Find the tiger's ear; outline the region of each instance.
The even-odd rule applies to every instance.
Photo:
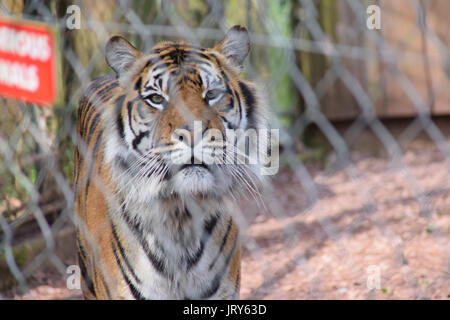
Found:
[[[239,25],[235,25],[227,31],[225,38],[220,42],[216,45],[217,46],[213,49],[221,53],[231,61],[236,67],[241,67],[245,59],[249,52],[250,48],[250,41],[247,29],[244,27]]]
[[[109,39],[106,45],[105,49],[105,53],[106,61],[111,68],[115,71],[118,76],[130,69],[136,59],[140,57],[142,53],[121,36],[114,36]]]

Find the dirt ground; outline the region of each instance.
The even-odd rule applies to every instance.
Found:
[[[408,167],[395,166],[386,157],[366,158],[357,153],[351,153],[352,165],[340,170],[321,170],[313,165],[307,166],[314,188],[304,188],[310,181],[297,170],[286,167],[273,179],[271,186],[264,197],[266,209],[257,206],[254,201],[242,200],[244,256],[243,254],[241,298],[246,299],[450,299],[450,199],[449,178],[450,158],[447,162],[441,152],[433,144],[416,142],[404,152],[401,161]],[[63,299],[80,299],[80,292],[66,289],[64,277],[44,270],[35,275],[29,282],[31,293],[25,296],[10,292],[6,298]],[[75,261],[64,261],[69,265]]]

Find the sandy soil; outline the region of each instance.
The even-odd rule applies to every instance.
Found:
[[[254,201],[244,199],[242,203],[244,256],[243,255],[241,299],[450,299],[450,293],[450,165],[434,145],[416,143],[403,154],[401,161],[407,167],[395,166],[386,158],[365,158],[355,152],[351,156],[352,165],[340,170],[320,170],[314,165],[307,167],[311,180],[288,167],[283,169],[272,181],[272,187],[264,196],[266,209],[257,206]],[[6,298],[63,299],[79,299],[80,292],[66,289],[64,277],[42,270],[29,281],[31,292],[27,295],[18,295],[15,290],[7,294]],[[310,181],[314,188],[304,188]],[[74,261],[65,261],[68,265]]]

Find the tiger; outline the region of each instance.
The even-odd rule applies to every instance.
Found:
[[[78,105],[74,179],[76,231],[78,260],[81,276],[81,289],[85,299],[239,299],[240,295],[242,245],[237,202],[237,197],[244,192],[257,192],[265,179],[258,170],[262,165],[243,161],[241,165],[224,162],[240,153],[231,147],[227,150],[223,146],[227,139],[227,131],[239,129],[269,129],[268,110],[263,93],[258,85],[242,77],[243,63],[250,50],[250,38],[246,27],[236,25],[227,31],[224,38],[211,49],[183,41],[165,41],[158,43],[146,53],[141,52],[120,35],[113,35],[105,45],[105,60],[114,72],[94,79],[87,85]],[[206,162],[198,153],[215,158],[216,162]],[[202,141],[194,146],[196,136]],[[215,134],[208,136],[210,130]]]

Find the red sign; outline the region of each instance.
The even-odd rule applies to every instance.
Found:
[[[0,96],[3,96],[38,104],[45,105],[52,105],[55,101],[57,97],[56,67],[55,50],[55,39],[53,31],[48,25],[31,21],[6,19],[0,16]]]

